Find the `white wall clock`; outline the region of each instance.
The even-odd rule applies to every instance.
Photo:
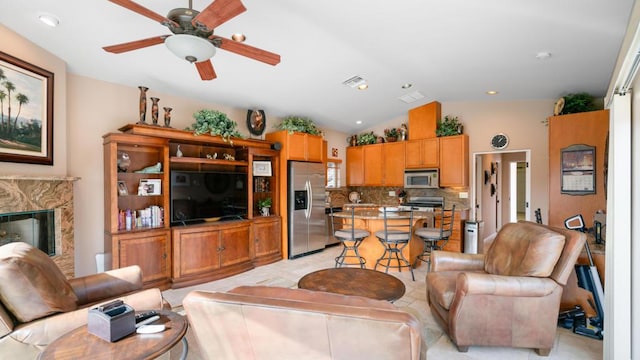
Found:
[[[491,140],[491,147],[494,149],[499,150],[503,149],[507,147],[509,142],[508,136],[502,133],[501,133],[494,135]]]

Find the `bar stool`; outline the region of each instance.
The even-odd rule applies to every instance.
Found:
[[[335,267],[352,266],[358,266],[363,269],[365,269],[366,258],[361,257],[357,249],[364,239],[370,236],[370,232],[363,229],[359,229],[355,227],[355,209],[352,207],[349,211],[350,213],[350,217],[334,217],[333,208],[330,208],[331,220],[331,231],[334,237],[340,241],[343,245],[341,253],[335,258]],[[349,261],[345,262],[348,259],[356,259],[352,262]]]
[[[402,251],[408,244],[412,237],[413,217],[413,212],[409,211],[407,216],[403,210],[403,216],[397,216],[398,212],[391,212],[387,210],[387,207],[383,207],[384,223],[384,229],[375,232],[375,235],[384,247],[384,252],[381,257],[377,260],[374,269],[377,270],[378,264],[386,268],[386,274],[390,268],[397,268],[400,273],[403,267],[409,268],[413,281],[415,281],[413,270],[410,262],[403,256]],[[386,264],[383,264],[384,260],[386,260]],[[392,260],[396,264],[392,265]]]
[[[441,209],[440,219],[435,221],[439,221],[439,226],[433,227],[423,227],[415,229],[415,235],[422,239],[424,243],[424,248],[423,253],[417,256],[414,263],[414,267],[416,265],[418,260],[428,263],[427,272],[430,267],[430,260],[431,252],[435,250],[442,250],[448,241],[452,233],[453,226],[455,219],[455,203],[450,210]]]

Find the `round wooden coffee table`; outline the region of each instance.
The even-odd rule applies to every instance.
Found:
[[[402,281],[391,275],[374,270],[357,268],[331,268],[316,271],[303,276],[298,283],[298,287],[304,289],[329,292],[347,295],[353,295],[362,296],[374,299],[391,301],[392,302],[402,297],[405,292],[405,287]]]
[[[182,339],[183,343],[182,359],[186,358],[188,346],[184,337],[188,327],[187,318],[172,311],[163,310],[158,312],[161,318],[152,324],[165,324],[166,329],[160,333],[148,334],[141,334],[133,333],[115,342],[108,342],[95,335],[88,333],[86,325],[73,330],[52,342],[41,355],[39,359],[89,359],[93,360],[110,359],[153,359],[168,351]]]

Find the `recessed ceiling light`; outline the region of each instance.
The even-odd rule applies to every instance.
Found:
[[[357,122],[355,123],[359,125],[363,123],[362,122],[361,120],[357,120],[359,121],[355,121]]]
[[[494,95],[498,94],[498,91],[492,90],[490,90],[486,92],[488,95]]]
[[[366,90],[368,88],[368,84],[365,83],[365,84],[358,85],[357,88],[360,90]]]
[[[237,42],[244,42],[246,40],[246,36],[245,35],[240,33],[236,33],[231,36],[232,40],[233,40]]]
[[[50,14],[40,14],[38,17],[39,20],[45,24],[52,27],[56,27],[59,23],[60,22],[58,18],[54,15]]]
[[[407,89],[412,87],[412,84],[410,83],[406,83],[402,85],[401,88],[403,89]]]
[[[551,57],[551,53],[549,52],[540,52],[536,54],[536,58],[540,60],[545,60]]]

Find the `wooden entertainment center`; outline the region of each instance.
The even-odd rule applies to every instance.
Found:
[[[228,142],[217,136],[203,135],[195,136],[192,132],[150,125],[129,124],[119,129],[122,133],[109,133],[103,136],[104,160],[104,215],[105,233],[104,244],[107,261],[105,268],[118,268],[136,264],[142,268],[145,287],[175,288],[187,286],[222,278],[282,259],[281,227],[279,187],[279,151],[273,149],[273,142],[258,140],[233,138]],[[172,170],[196,173],[203,172],[229,172],[246,174],[246,182],[237,182],[231,191],[240,192],[247,205],[242,218],[227,220],[223,216],[208,218],[196,224],[178,223],[171,224],[171,208],[170,187]],[[261,216],[256,202],[269,197],[273,200],[270,216]],[[254,176],[254,161],[271,165],[271,175]]]

